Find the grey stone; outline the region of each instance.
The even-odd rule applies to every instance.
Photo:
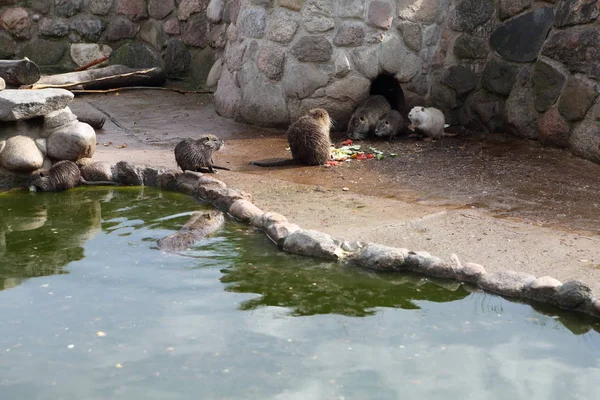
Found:
[[[586,119],[576,124],[569,138],[569,149],[576,155],[598,163],[600,163],[600,101],[597,101],[590,111],[589,111]]]
[[[518,67],[502,60],[493,58],[494,59],[489,60],[484,69],[482,76],[482,85],[487,89],[492,92],[504,95],[508,95],[515,83],[518,72]]]
[[[283,250],[290,253],[321,258],[332,259],[338,259],[343,258],[343,251],[333,238],[326,234],[317,231],[300,229],[286,237],[283,243]]]
[[[272,80],[280,80],[283,74],[285,59],[285,53],[283,49],[273,44],[267,43],[263,45],[258,53],[256,60],[257,67],[264,73],[266,77]]]
[[[249,221],[254,218],[258,218],[265,213],[257,207],[252,203],[246,200],[241,199],[234,202],[229,209],[228,213],[236,219],[244,222]]]
[[[361,47],[363,48],[358,48],[351,52],[351,59],[354,65],[359,72],[363,74],[366,78],[373,79],[379,74],[380,70],[380,66],[379,59],[380,53],[378,48],[372,47]]]
[[[205,49],[195,51],[192,53],[192,60],[190,66],[190,71],[189,75],[191,83],[196,86],[204,86],[212,65],[216,61],[217,55],[215,51],[209,47],[203,48]]]
[[[329,98],[345,101],[351,100],[355,105],[358,104],[365,100],[368,94],[371,82],[371,81],[357,74],[349,74],[349,75],[332,83],[326,87],[325,92],[326,96]]]
[[[242,64],[246,48],[246,43],[234,43],[230,42],[227,46],[225,52],[225,63],[231,71],[239,70],[242,68]]]
[[[119,161],[115,166],[113,172],[114,181],[126,186],[143,186],[142,168],[135,165],[125,161]]]
[[[209,22],[205,15],[206,14],[195,14],[188,19],[184,26],[182,33],[182,38],[185,44],[189,46],[203,48],[208,45]]]
[[[552,106],[545,112],[543,116],[539,118],[537,122],[538,136],[539,141],[544,144],[564,148],[568,147],[569,139],[571,128],[571,124],[561,115],[556,106]]]
[[[300,227],[296,224],[288,222],[277,222],[267,226],[265,229],[265,232],[269,238],[277,244],[277,245],[282,246],[286,238],[291,234],[295,232],[300,230]]]
[[[223,10],[225,1],[223,0],[210,0],[206,11],[207,17],[211,22],[216,23],[220,22],[222,17]]]
[[[599,95],[599,88],[597,83],[581,75],[571,75],[568,79],[561,96],[558,105],[558,111],[570,121],[575,121],[583,119],[585,115]]]
[[[553,302],[562,308],[569,309],[574,309],[587,303],[591,303],[593,299],[591,288],[584,283],[578,280],[571,280],[558,287],[556,295],[553,298]]]
[[[206,86],[209,88],[216,87],[218,83],[218,81],[222,73],[223,69],[222,59],[220,57],[213,65],[210,70],[206,80]]]
[[[150,17],[159,20],[164,18],[170,14],[175,8],[175,4],[174,0],[148,0],[148,12]]]
[[[365,1],[361,0],[338,0],[337,15],[338,17],[349,18],[362,18],[364,14],[364,7]]]
[[[558,289],[562,284],[561,282],[551,277],[547,276],[543,276],[536,279],[529,284],[525,291],[525,294],[527,298],[546,303],[551,301],[551,300],[556,294]]]
[[[26,3],[26,7],[29,8],[34,11],[40,13],[45,14],[49,12],[51,7],[51,0],[27,0]]]
[[[70,123],[77,120],[77,117],[71,111],[68,106],[60,110],[53,111],[45,115],[44,118],[43,128],[45,131],[49,131],[53,129]]]
[[[538,59],[535,66],[532,78],[534,89],[536,110],[542,112],[556,102],[562,90],[568,74],[564,72],[559,67],[545,60]]]
[[[368,22],[371,26],[382,29],[390,29],[393,18],[393,9],[391,4],[387,1],[372,0],[369,5],[367,19]]]
[[[22,7],[10,7],[0,14],[0,27],[7,31],[16,38],[25,39],[31,38],[30,37],[31,20],[27,10]]]
[[[227,30],[227,24],[219,24],[214,27],[210,32],[208,38],[209,44],[212,48],[216,48],[221,49],[225,47],[227,42],[227,38],[226,34]]]
[[[1,152],[0,153],[0,166],[8,171],[17,172],[30,172],[40,168],[43,164],[44,156],[32,138],[20,135],[8,138],[5,142]]]
[[[185,76],[189,70],[191,61],[191,56],[182,40],[177,38],[172,38],[167,41],[164,59],[165,65],[165,72],[168,78],[176,78]]]
[[[489,51],[487,46],[487,42],[481,38],[465,34],[461,34],[455,41],[453,50],[455,56],[460,59],[481,59],[486,58]]]
[[[144,41],[152,46],[155,50],[161,51],[165,47],[167,39],[168,38],[164,31],[163,26],[159,21],[150,20],[143,23],[139,32],[139,37]]]
[[[333,47],[327,38],[320,36],[304,36],[297,41],[291,48],[291,52],[299,61],[308,62],[322,62],[329,61],[333,52]]]
[[[266,13],[264,9],[259,7],[250,7],[242,10],[238,18],[237,26],[240,32],[244,37],[255,38],[261,38],[264,36],[266,28]]]
[[[72,100],[74,96],[71,92],[63,89],[42,89],[33,91],[19,90],[7,90],[0,92],[0,121],[12,121],[28,119],[45,115],[51,112],[65,108]]]
[[[110,10],[113,4],[113,0],[95,0],[90,2],[89,6],[92,13],[98,15],[106,15]]]
[[[402,64],[399,72],[395,74],[395,77],[399,82],[404,83],[408,82],[420,72],[422,68],[422,60],[416,55],[412,53],[409,53],[404,56]]]
[[[86,40],[91,42],[95,42],[99,39],[101,34],[105,28],[105,24],[100,18],[93,16],[82,15],[78,15],[70,19],[70,28],[77,32]]]
[[[161,60],[159,54],[147,44],[140,42],[130,42],[123,45],[113,52],[109,60],[110,65],[118,64],[125,65],[131,68],[146,68],[161,67]]]
[[[460,106],[462,104],[459,100],[455,90],[452,89],[441,83],[441,76],[435,76],[431,88],[429,96],[429,101],[433,107],[435,107],[443,111],[443,112]],[[446,114],[446,118],[448,118],[448,114]]]
[[[478,76],[473,72],[469,69],[463,66],[458,65],[447,68],[445,73],[442,79],[442,82],[456,90],[457,94],[462,95],[467,93],[475,88],[477,84],[478,80]]]
[[[456,271],[456,278],[462,281],[467,282],[477,283],[486,272],[484,267],[478,264],[474,263],[466,263],[462,268]]]
[[[286,43],[290,42],[297,30],[299,25],[297,17],[290,13],[285,11],[281,11],[277,10],[269,19],[267,31],[267,36],[270,40],[282,43]]]
[[[496,29],[492,34],[490,38],[490,45],[495,50],[504,58],[511,61],[525,62],[529,62],[536,59],[543,45],[549,31],[552,26],[554,14],[552,7],[539,7],[532,11],[528,12],[508,21]]]
[[[422,30],[422,37],[424,46],[433,46],[437,45],[441,38],[441,30],[440,25],[434,24],[426,27]]]
[[[328,82],[328,75],[319,69],[313,64],[304,64],[290,63],[287,67],[283,79],[283,86],[286,96],[302,99],[310,96],[319,88],[325,86]]]
[[[318,12],[307,12],[303,14],[302,21],[304,27],[308,32],[313,33],[317,33],[326,32],[330,30],[336,25],[332,17]]]
[[[41,35],[45,36],[58,37],[67,36],[69,32],[69,25],[68,21],[64,18],[43,18],[39,23],[39,31]]]
[[[494,2],[491,0],[460,0],[450,7],[448,18],[448,23],[451,28],[456,31],[471,33],[474,29],[488,21],[492,16],[494,12]]]
[[[334,72],[336,77],[340,78],[346,76],[351,70],[350,62],[347,55],[344,51],[338,50],[334,57]]]
[[[284,216],[278,213],[272,212],[267,212],[255,215],[250,218],[250,224],[256,228],[264,230],[270,225],[276,223],[283,223],[288,222],[288,219]]]
[[[533,89],[529,87],[516,86],[511,92],[505,104],[506,130],[513,135],[523,137],[530,139],[537,139],[538,135],[537,127],[536,123],[537,119],[537,112],[535,108],[535,103]]]
[[[95,151],[96,137],[94,129],[87,124],[78,121],[74,121],[66,125],[61,126],[52,131],[47,139],[47,146],[48,156],[55,159],[75,161],[83,157],[92,157]]]
[[[530,7],[531,3],[531,0],[499,0],[499,16],[501,20],[503,20],[518,14],[522,11]]]
[[[370,269],[380,271],[397,271],[405,269],[405,261],[408,256],[408,249],[390,247],[372,243],[367,243],[364,247],[348,257],[348,262],[351,264]]]
[[[135,23],[131,21],[127,18],[122,16],[117,16],[116,18],[112,19],[108,26],[107,33],[107,39],[110,41],[118,41],[124,39],[134,38],[139,30],[139,26]]]
[[[429,89],[429,84],[428,79],[426,74],[419,74],[414,77],[405,85],[403,85],[403,90],[405,89],[414,93],[418,95],[426,95]]]
[[[181,33],[181,29],[179,24],[179,20],[176,18],[171,18],[164,21],[163,30],[164,28],[165,33],[171,36],[178,35]]]
[[[429,253],[425,251],[409,251],[407,256],[405,260],[405,267],[410,270],[413,271],[427,274],[427,271],[431,270],[435,265],[439,264],[443,261],[437,257],[433,256]]]
[[[0,31],[0,59],[11,59],[15,55],[16,51],[17,44],[7,32]]]
[[[98,161],[91,164],[83,166],[80,168],[82,176],[84,179],[90,182],[95,181],[113,181],[113,173],[114,167],[111,163],[104,161]]]
[[[414,51],[418,52],[421,49],[422,41],[421,25],[413,22],[407,21],[402,21],[398,23],[397,27],[403,40],[407,47]]]
[[[182,0],[178,2],[177,12],[177,16],[179,20],[186,21],[191,16],[195,14],[201,13],[205,10],[206,6],[206,2],[203,0]]]
[[[600,79],[600,48],[597,43],[600,43],[600,26],[596,24],[589,26],[568,28],[552,32],[546,41],[542,50],[543,55],[561,62],[566,65],[571,72],[579,72],[585,74],[594,79]]]
[[[38,65],[41,66],[55,65],[59,63],[66,51],[68,46],[66,42],[62,41],[57,41],[42,39],[35,39],[26,44],[23,49],[23,55]]]
[[[337,46],[359,46],[363,44],[366,34],[365,29],[362,23],[350,21],[346,21],[341,23],[337,30],[333,39],[333,44]]]
[[[484,290],[505,296],[518,298],[523,296],[524,292],[529,285],[535,280],[534,276],[526,273],[511,271],[503,271],[499,272],[493,272],[482,275],[477,284]]]
[[[598,4],[597,0],[561,0],[556,7],[554,24],[558,27],[563,27],[572,25],[583,24],[594,21],[596,19],[600,16],[600,7]]]
[[[134,21],[138,21],[147,18],[148,16],[146,0],[116,0],[116,12],[119,14],[123,14],[127,16]]]
[[[222,210],[226,211],[230,208],[232,204],[239,200],[244,200],[251,201],[252,197],[250,194],[240,190],[228,188],[224,189],[218,189],[208,188],[204,191],[201,187],[196,197],[202,200],[210,202],[216,207]]]
[[[242,87],[242,98],[238,108],[238,113],[234,119],[254,125],[273,127],[285,127],[289,121],[289,118],[283,89],[262,77],[254,63],[249,62],[244,65],[242,72],[245,78]]]
[[[83,0],[54,0],[54,13],[59,16],[67,17],[71,17],[77,13],[80,12],[83,6]]]
[[[280,6],[283,7],[296,11],[297,11],[301,10],[305,2],[305,0],[280,0],[279,3]]]
[[[5,89],[6,87],[6,83],[4,79],[0,77],[0,91]]]
[[[419,22],[428,25],[437,21],[441,14],[442,8],[442,3],[438,0],[423,0],[419,1],[411,0],[398,0],[397,3],[398,16],[402,19],[415,22]]]

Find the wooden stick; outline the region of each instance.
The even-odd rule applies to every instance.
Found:
[[[33,84],[22,88],[27,89],[31,89],[35,90],[49,88],[62,88],[67,89],[71,87],[87,84],[88,83],[99,82],[110,79],[118,78],[122,78],[135,75],[143,75],[153,71],[157,69],[157,67],[148,69],[142,70],[121,74],[92,79],[84,81],[77,82],[66,84]]]
[[[113,88],[104,90],[95,90],[75,89],[69,90],[73,93],[79,94],[94,93],[108,93],[121,91],[132,90],[159,90],[174,91],[183,94],[189,93],[202,94],[212,94],[215,92],[208,90],[185,90],[173,88],[165,87],[158,87],[136,86],[132,86],[130,87]]]
[[[99,64],[109,59],[109,56],[104,56],[104,57],[97,59],[91,62],[79,67],[74,70],[74,72],[77,72],[81,71],[86,70],[91,67],[95,65]]]

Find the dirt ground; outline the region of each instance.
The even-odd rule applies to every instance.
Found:
[[[242,125],[216,115],[209,95],[185,94],[163,91],[131,91],[118,94],[77,96],[71,107],[74,112],[101,112],[108,117],[103,129],[97,131],[97,147],[94,159],[114,162],[125,160],[138,163],[176,168],[172,149],[180,139],[208,132],[216,134],[225,139],[226,145],[215,157],[215,163],[233,169],[219,172],[216,176],[229,185],[252,193],[255,204],[264,210],[279,212],[304,228],[317,229],[342,239],[370,241],[392,246],[427,251],[444,259],[454,252],[464,262],[479,262],[489,271],[508,269],[528,272],[538,276],[549,275],[561,280],[580,279],[592,286],[596,294],[600,294],[600,166],[573,156],[565,150],[542,147],[536,142],[499,135],[461,135],[434,142],[419,141],[402,138],[393,142],[377,141],[360,143],[363,149],[373,147],[384,152],[385,159],[348,162],[336,167],[288,167],[264,168],[248,165],[250,160],[289,157],[285,132]],[[334,134],[337,144],[344,139],[342,134]],[[390,152],[398,153],[397,157],[388,156]]]

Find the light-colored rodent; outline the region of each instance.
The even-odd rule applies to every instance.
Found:
[[[444,135],[445,117],[441,110],[431,107],[426,107],[418,106],[412,108],[408,115],[410,121],[409,130],[416,130],[434,139],[441,139]]]

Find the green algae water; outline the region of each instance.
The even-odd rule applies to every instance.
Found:
[[[598,399],[597,385],[600,380],[600,327],[596,322],[552,309],[516,303],[450,282],[434,281],[412,275],[376,274],[279,252],[265,237],[245,225],[228,221],[224,228],[182,254],[164,253],[156,248],[156,241],[180,228],[192,212],[206,208],[187,196],[145,188],[79,188],[64,193],[0,193],[0,296],[0,400],[193,399],[288,399],[293,400],[362,399]]]

